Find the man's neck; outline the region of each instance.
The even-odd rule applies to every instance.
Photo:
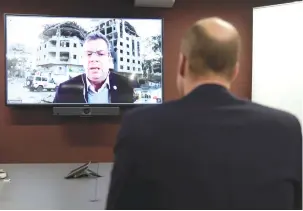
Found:
[[[215,79],[203,79],[193,80],[189,82],[187,86],[185,86],[185,92],[186,96],[188,94],[198,87],[202,85],[212,84],[221,86],[227,88],[225,89],[230,89],[231,83],[227,81],[222,79],[218,79],[214,78]]]
[[[106,84],[109,76],[109,74],[104,80],[100,81],[94,81],[90,80],[87,76],[86,79],[89,83],[94,89],[97,93],[98,91],[104,84],[105,82]]]
[[[102,87],[106,80],[106,79],[102,81],[98,82],[94,81],[92,81],[89,79],[88,79],[92,86],[94,87],[95,91],[97,91]]]

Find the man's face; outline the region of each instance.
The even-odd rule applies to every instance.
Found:
[[[93,82],[101,82],[105,80],[108,75],[109,71],[110,63],[111,59],[110,58],[110,53],[106,42],[102,39],[98,39],[96,40],[92,40],[86,41],[83,47],[84,48],[83,63],[84,68],[86,72],[88,78]]]

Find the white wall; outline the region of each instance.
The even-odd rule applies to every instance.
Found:
[[[287,111],[297,116],[302,123],[303,117],[303,109],[302,105],[303,97],[303,3],[299,2],[266,7],[254,8],[253,13],[253,60],[252,83],[252,101]]]

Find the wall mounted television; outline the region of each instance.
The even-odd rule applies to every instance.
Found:
[[[163,19],[98,18],[66,17],[35,15],[5,14],[6,72],[6,106],[13,106],[69,106],[105,106],[103,107],[155,104],[163,103],[163,69],[162,46]]]

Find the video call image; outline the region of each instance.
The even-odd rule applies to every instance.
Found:
[[[162,19],[124,19],[70,18],[6,15],[6,48],[7,104],[134,104],[151,104],[162,103]]]

